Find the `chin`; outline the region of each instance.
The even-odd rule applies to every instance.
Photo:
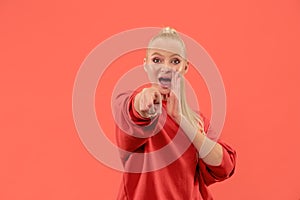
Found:
[[[163,95],[169,94],[171,90],[169,88],[165,88],[161,87],[159,89],[161,94],[165,94]]]
[[[155,83],[157,84],[153,84],[153,86],[157,88],[162,95],[166,95],[170,93],[171,91],[172,90],[168,87],[163,87],[162,85]]]

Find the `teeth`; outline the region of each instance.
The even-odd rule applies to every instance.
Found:
[[[171,78],[163,77],[161,77],[157,80],[159,80],[159,82],[163,88],[170,88],[171,86]]]
[[[166,78],[160,77],[162,78],[159,78],[160,83],[161,81],[166,82],[170,82],[171,80],[171,78]]]

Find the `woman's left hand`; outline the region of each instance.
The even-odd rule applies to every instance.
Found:
[[[176,122],[178,124],[180,124],[181,117],[182,117],[181,98],[181,87],[182,75],[178,72],[174,71],[172,72],[171,89],[170,94],[168,98],[167,99],[167,112],[169,116],[173,118]]]

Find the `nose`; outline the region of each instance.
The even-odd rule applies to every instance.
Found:
[[[170,66],[165,65],[161,67],[160,72],[165,73],[171,73],[172,69]]]

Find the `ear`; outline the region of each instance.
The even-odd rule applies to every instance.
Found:
[[[144,68],[145,72],[147,72],[146,63],[146,58],[144,58],[143,63]]]
[[[183,74],[186,74],[188,72],[189,66],[189,62],[186,62],[186,65],[184,67]]]

